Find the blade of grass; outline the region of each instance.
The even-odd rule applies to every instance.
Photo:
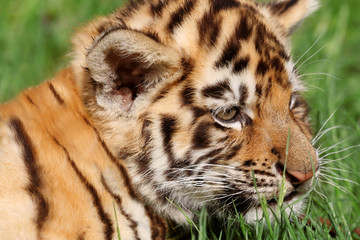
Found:
[[[121,240],[120,230],[119,227],[117,215],[115,204],[113,201],[114,215],[115,213],[116,228],[118,240]]]

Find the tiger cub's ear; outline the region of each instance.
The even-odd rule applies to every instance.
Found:
[[[94,93],[97,104],[106,109],[113,111],[120,111],[124,113],[129,113],[134,107],[137,100],[147,93],[149,89],[166,80],[177,74],[181,65],[181,59],[178,53],[174,50],[165,46],[154,39],[142,33],[130,30],[122,29],[114,29],[100,36],[92,45],[89,49],[86,58],[89,73],[94,85],[96,85],[96,89]]]
[[[312,13],[318,9],[319,5],[318,0],[281,0],[274,3],[266,4],[272,16],[276,18],[278,22],[283,29],[289,36],[292,32],[301,22],[304,19]]]

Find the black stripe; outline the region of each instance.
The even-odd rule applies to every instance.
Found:
[[[172,1],[168,0],[166,1],[160,0],[158,0],[158,3],[157,4],[151,3],[150,2],[151,6],[151,13],[155,16],[161,16],[163,12],[163,9]]]
[[[58,93],[51,82],[49,82],[49,88],[57,101],[60,105],[63,105],[64,103],[64,101]]]
[[[257,9],[250,5],[247,5],[246,3],[241,5],[243,9],[245,9],[248,11],[246,12],[249,16],[249,14],[259,13],[259,11]],[[254,1],[255,5],[259,5],[255,2]]]
[[[256,33],[255,44],[255,48],[257,52],[261,55],[263,55],[266,59],[270,59],[270,55],[272,56],[276,54],[277,54],[286,61],[290,59],[289,55],[286,52],[285,48],[277,38],[275,34],[267,30],[266,26],[262,23],[258,22]]]
[[[224,67],[228,66],[231,61],[236,57],[241,47],[240,42],[242,40],[246,40],[251,36],[253,29],[252,25],[248,21],[248,16],[242,16],[239,20],[238,26],[235,30],[234,34],[232,35],[228,41],[226,46],[220,58],[215,64],[216,67]]]
[[[142,33],[150,38],[155,41],[159,43],[161,43],[161,41],[158,33],[154,31],[148,31],[150,30],[141,32]]]
[[[152,102],[155,103],[164,98],[168,93],[170,89],[167,85],[166,87],[161,90],[154,98]]]
[[[273,70],[275,73],[275,79],[279,84],[281,86],[284,88],[286,88],[289,83],[287,80],[288,79],[283,62],[280,58],[275,56],[270,61],[270,66]]]
[[[62,145],[60,143],[56,138],[52,136],[53,140],[57,146],[59,146],[64,152],[68,161],[70,164],[72,168],[90,194],[92,198],[93,203],[97,211],[97,213],[100,219],[104,225],[104,234],[106,238],[106,239],[111,240],[114,233],[113,225],[111,220],[109,216],[104,210],[99,196],[95,188],[86,178],[77,167],[75,162],[71,159],[70,155],[67,149]]]
[[[130,149],[126,147],[122,148],[118,151],[117,157],[122,160],[125,160],[126,162],[127,159],[132,157],[136,155],[136,153],[135,153]]]
[[[206,109],[201,108],[197,107],[192,107],[191,110],[193,111],[194,119],[195,117],[194,121],[195,121],[199,118],[203,116],[208,113],[210,112]]]
[[[260,109],[261,105],[260,102],[257,102],[256,105],[257,113],[260,118],[261,116],[261,107]]]
[[[96,30],[98,31],[98,34],[100,34],[105,31],[110,27],[111,27],[110,23],[109,22],[105,22],[103,23],[99,24],[101,25],[96,26]]]
[[[219,162],[224,160],[223,156],[216,156],[212,158],[207,162],[207,163],[211,165],[215,165],[220,164]],[[209,166],[205,166],[207,167],[203,167],[206,168],[210,168]],[[204,172],[201,173],[204,174]],[[198,175],[200,175],[199,173]]]
[[[195,0],[186,0],[185,3],[185,5],[172,14],[170,22],[168,24],[168,28],[172,33],[174,32],[174,28],[180,26],[182,22],[183,22],[187,15],[189,15],[192,11],[195,5]]]
[[[121,16],[117,16],[117,15],[116,13],[115,18],[117,21],[118,22],[117,25],[118,26],[123,29],[129,29],[129,26],[126,24],[125,19],[124,20],[122,16]],[[116,12],[119,13],[121,14],[121,11]]]
[[[256,84],[256,89],[255,93],[256,91],[256,96],[259,98],[261,98],[262,94],[262,88],[263,86],[259,84]]]
[[[205,163],[212,164],[216,164],[220,161],[230,160],[237,155],[240,150],[241,150],[243,143],[244,142],[240,142],[240,143],[236,145],[231,147],[225,151],[222,151],[225,149],[218,148],[220,149],[215,149],[210,152],[199,157],[193,165],[197,166],[196,165],[203,162]],[[224,163],[225,162],[221,163],[224,164]]]
[[[214,127],[222,131],[225,131],[230,129],[223,126],[216,122],[214,122]],[[227,137],[223,138],[226,139],[227,139]]]
[[[211,143],[210,133],[212,124],[208,122],[200,122],[195,129],[194,132],[192,140],[193,148],[196,149],[201,149],[209,147]]]
[[[182,175],[180,174],[183,173],[175,170],[180,169],[190,165],[190,161],[188,158],[182,159],[175,159],[172,147],[172,139],[177,129],[177,121],[174,117],[170,116],[163,116],[162,120],[161,121],[161,131],[163,135],[163,144],[166,155],[167,154],[170,166],[167,172],[166,173],[167,179],[170,181]]]
[[[170,164],[170,169],[172,169],[173,168],[176,161],[175,162],[174,155],[172,149],[172,139],[177,129],[176,122],[177,122],[175,117],[170,116],[163,116],[161,120],[161,131],[163,138],[163,144],[164,150],[168,158],[168,160]],[[167,179],[170,180],[176,177],[172,174],[175,172],[171,170],[167,172]]]
[[[140,155],[136,157],[136,162],[139,174],[141,174],[144,176],[144,180],[148,180],[146,181],[149,182],[153,179],[154,173],[154,172],[150,167],[150,163],[151,157],[150,153],[152,149],[151,148],[147,148],[149,149],[143,151]]]
[[[216,43],[219,36],[220,30],[222,25],[221,22],[222,20],[220,16],[215,14],[213,11],[208,11],[210,12],[205,13],[202,18],[199,22],[198,24],[199,36],[200,36],[199,41],[199,45],[202,46],[214,46]]]
[[[129,221],[131,230],[134,232],[135,239],[140,240],[140,239],[137,228],[138,228],[138,225],[136,221],[132,219],[130,215],[126,212],[125,211],[122,206],[122,200],[120,195],[114,193],[106,183],[106,182],[103,176],[101,178],[101,181],[105,189],[115,200],[122,215]]]
[[[24,94],[28,102],[32,105],[36,106],[37,108],[37,106],[31,98],[26,94]]]
[[[217,40],[219,36],[222,24],[221,23],[222,21],[220,20],[216,22],[214,22],[214,24],[211,29],[209,33],[210,41],[209,41],[211,46],[215,46],[217,42]]]
[[[189,105],[193,104],[194,100],[195,93],[195,89],[192,87],[186,86],[180,93],[180,97],[182,101],[183,105]]]
[[[253,170],[254,172],[254,174],[263,175],[275,177],[276,176],[272,173],[261,170]]]
[[[256,89],[255,91],[257,99],[256,102],[256,107],[258,116],[260,117],[261,110],[260,106],[261,108],[261,101],[263,90],[263,85],[259,84],[256,84]]]
[[[298,0],[288,0],[290,1],[285,1],[274,4],[272,4],[270,8],[273,14],[278,15],[280,15],[284,13],[290,9],[292,7],[298,3]]]
[[[152,123],[152,121],[148,119],[147,120],[145,116],[145,119],[143,123],[141,134],[141,136],[142,136],[144,140],[144,144],[145,146],[149,146],[152,139],[151,133],[149,128]]]
[[[278,186],[276,184],[272,183],[260,183],[259,186],[264,187],[271,187]]]
[[[230,63],[237,55],[240,49],[240,42],[234,36],[230,38],[227,43],[219,60],[215,62],[215,67],[219,68],[222,67],[227,67]]]
[[[265,57],[268,57],[265,53],[269,50],[265,48],[269,45],[265,42],[269,41],[266,38],[266,29],[264,25],[262,24],[258,24],[257,29],[257,34],[255,38],[255,48],[257,52],[261,55],[265,55]]]
[[[227,91],[231,91],[229,84],[229,80],[227,79],[215,85],[210,86],[203,89],[202,91],[202,95],[205,97],[218,99],[223,97],[223,96]]]
[[[267,85],[265,91],[265,97],[268,97],[271,91],[272,87],[272,79],[273,78],[269,77]]]
[[[240,143],[230,148],[230,149],[224,157],[224,159],[229,160],[230,160],[238,154],[238,153],[241,149],[243,144],[243,142],[240,142]]]
[[[235,179],[233,180],[237,183],[244,184],[249,184],[247,183],[249,182],[245,181],[239,179]]]
[[[206,162],[209,159],[220,154],[221,154],[222,150],[223,150],[222,148],[218,148],[213,150],[208,153],[201,156],[197,159],[196,160],[193,165],[195,166],[202,163],[202,162]]]
[[[149,128],[152,123],[146,116],[142,116],[144,117],[140,117],[140,119],[145,119],[143,123],[143,125],[141,133],[142,137],[144,140],[144,145],[143,150],[135,159],[137,166],[138,173],[144,176],[144,180],[147,182],[151,182],[154,173],[150,166],[151,155],[149,154],[154,151],[152,151],[151,143],[152,137],[151,132]]]
[[[163,219],[160,217],[154,214],[150,207],[146,206],[146,213],[150,221],[151,225],[151,239],[154,240],[159,240],[166,239],[167,227],[167,226]]]
[[[257,74],[263,76],[266,74],[269,69],[269,66],[264,60],[260,60],[257,66],[256,73]]]
[[[142,0],[130,0],[125,8],[120,8],[119,12],[118,13],[122,16],[126,18],[130,18],[146,1]]]
[[[205,38],[208,34],[208,33],[211,28],[212,25],[213,27],[213,22],[212,22],[214,18],[213,14],[212,14],[209,12],[208,12],[204,14],[202,18],[199,22],[198,25],[199,34],[200,38],[200,45],[202,45],[202,43]]]
[[[171,143],[172,138],[177,129],[176,122],[177,122],[175,117],[171,116],[163,116],[161,120],[161,130],[163,138],[163,145],[167,153],[170,153],[171,151],[172,144]]]
[[[270,62],[270,66],[276,71],[280,71],[281,72],[285,70],[284,65],[279,57],[273,57]]]
[[[49,210],[49,205],[42,194],[40,189],[41,189],[43,185],[39,173],[41,170],[40,166],[36,162],[36,152],[32,142],[19,118],[12,118],[9,123],[11,128],[15,131],[16,142],[18,142],[22,149],[23,158],[26,169],[29,176],[29,184],[26,189],[37,204],[36,209],[37,207],[36,225],[38,232],[39,237],[44,223],[48,216]]]
[[[229,9],[235,8],[240,6],[240,3],[238,1],[234,0],[211,0],[212,6],[215,11],[219,11]]]
[[[89,75],[91,75],[91,71],[89,67],[82,67],[83,71]],[[94,80],[93,79],[93,81],[94,81]]]
[[[226,137],[223,137],[217,140],[219,143],[225,143],[229,142],[229,136],[224,136]],[[214,125],[215,127],[215,124]]]
[[[138,198],[133,189],[131,181],[126,169],[125,168],[113,155],[110,151],[105,143],[101,137],[98,131],[89,121],[86,117],[81,115],[83,118],[86,124],[93,129],[97,136],[98,141],[100,142],[102,147],[108,156],[116,166],[120,172],[123,178],[129,194],[133,199],[138,199]]]
[[[245,86],[247,85],[241,84],[239,88],[240,99],[239,102],[240,106],[244,106],[246,101],[248,97],[248,88]]]
[[[247,68],[249,61],[250,60],[249,57],[245,57],[240,59],[235,62],[233,71],[234,73],[238,73],[242,72],[245,68]]]
[[[273,75],[275,80],[278,84],[280,86],[284,89],[286,88],[287,80],[286,82],[287,75],[283,74],[279,72],[273,72]]]
[[[248,21],[249,16],[246,15],[241,17],[240,22],[236,30],[236,35],[238,40],[248,40],[251,35],[253,30],[252,23],[249,23],[249,19]]]
[[[290,56],[286,53],[285,48],[282,47],[279,51],[279,56],[283,58],[287,61],[289,61],[290,60]]]
[[[191,59],[187,59],[183,58],[181,63],[183,70],[183,74],[179,80],[176,82],[180,83],[187,79],[190,74],[193,70],[194,69],[194,65],[192,64],[193,60]]]
[[[164,86],[159,92],[153,99],[152,102],[155,103],[164,98],[170,92],[172,88],[176,87],[178,83],[181,83],[187,79],[189,75],[192,71],[194,69],[194,65],[191,63],[192,61],[191,59],[187,59],[183,58],[181,61],[182,68],[183,72],[181,77],[174,83],[170,83]]]
[[[166,171],[168,181],[175,180],[178,178],[180,178],[189,173],[187,172],[189,171],[177,171],[181,169],[183,170],[185,167],[187,170],[190,165],[191,167],[191,160],[188,155],[187,157],[186,157],[182,159],[178,159],[175,161],[171,162],[170,168]]]

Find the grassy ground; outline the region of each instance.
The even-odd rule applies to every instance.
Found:
[[[360,143],[360,64],[360,48],[356,45],[360,44],[360,35],[358,31],[360,24],[360,5],[357,0],[338,1],[322,0],[322,8],[302,25],[293,38],[294,59],[299,59],[298,67],[310,89],[306,95],[312,109],[312,116],[315,132],[317,132],[332,113],[337,110],[325,127],[344,126],[328,132],[319,142],[318,147],[322,142],[322,149],[340,143],[337,147],[325,153],[337,151]],[[121,0],[76,0],[14,0],[10,1],[0,0],[0,102],[6,101],[22,89],[35,84],[51,76],[70,62],[66,54],[70,52],[70,37],[77,27],[96,16],[102,14],[107,14],[122,2]],[[314,223],[320,217],[329,218],[334,227],[335,235],[338,239],[360,238],[351,232],[355,227],[360,226],[360,199],[359,186],[355,183],[344,180],[349,179],[355,182],[360,182],[360,155],[355,147],[346,151],[330,155],[326,158],[339,161],[324,160],[327,168],[317,189],[323,195],[311,194],[307,217]],[[278,223],[265,230],[262,223],[250,227],[244,224],[240,216],[223,227],[221,231],[208,227],[206,212],[202,212],[198,237],[192,239],[246,239],[330,239],[330,229],[322,225],[306,226],[304,221],[293,219],[291,224],[286,218],[281,218]],[[351,152],[355,153],[345,159],[340,159]],[[327,173],[330,169],[335,173]],[[194,232],[198,232],[194,226]]]

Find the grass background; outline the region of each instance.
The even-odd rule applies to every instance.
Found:
[[[360,144],[360,49],[358,45],[360,41],[360,5],[358,0],[337,1],[331,0],[321,0],[322,8],[312,16],[298,29],[293,38],[293,53],[295,60],[299,59],[307,50],[311,48],[299,61],[300,71],[309,88],[306,96],[312,109],[311,115],[315,133],[335,109],[337,111],[325,127],[340,125],[344,127],[331,131],[322,138],[323,148],[344,141],[334,151]],[[52,76],[58,70],[68,65],[70,60],[67,55],[71,50],[70,38],[73,32],[95,16],[108,14],[124,2],[120,0],[46,0],[0,0],[0,102],[7,101],[24,88],[35,85]],[[198,235],[194,234],[192,238],[231,239],[247,238],[264,239],[292,238],[301,239],[330,239],[330,228],[315,223],[319,217],[329,218],[334,227],[335,237],[341,239],[360,238],[351,231],[360,224],[360,193],[358,184],[360,180],[360,155],[355,147],[347,151],[332,155],[331,159],[341,159],[330,166],[334,169],[332,181],[336,184],[347,189],[345,192],[331,184],[322,184],[317,187],[325,197],[314,194],[310,198],[308,218],[312,219],[313,227],[307,226],[304,221],[295,220],[289,225],[285,219],[280,219],[278,223],[264,231],[261,224],[251,227],[244,225],[240,215],[235,222],[231,221],[220,230],[209,230],[206,212],[202,212]],[[340,160],[349,152],[355,152],[346,159]],[[344,179],[352,179],[356,183],[345,181]]]

